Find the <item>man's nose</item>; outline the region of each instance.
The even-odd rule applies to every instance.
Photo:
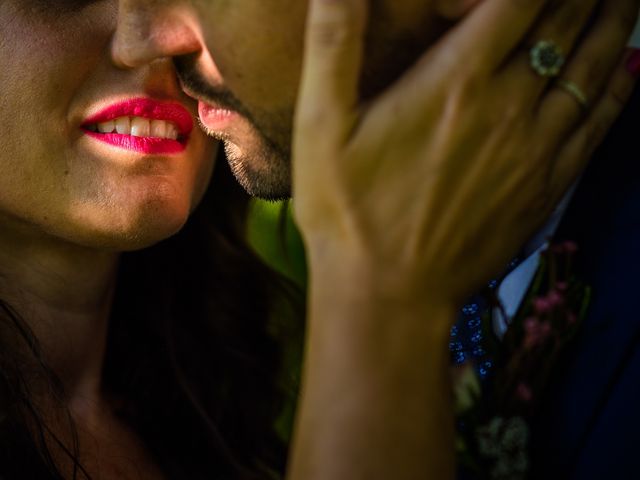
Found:
[[[183,0],[119,0],[117,29],[112,42],[112,56],[115,64],[125,68],[131,68],[147,64],[158,58],[171,57],[198,52],[201,48],[201,42],[196,17],[191,10],[190,2]]]

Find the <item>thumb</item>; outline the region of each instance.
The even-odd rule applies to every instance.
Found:
[[[309,8],[306,35],[303,68],[296,112],[296,127],[311,131],[322,128],[323,133],[344,135],[354,120],[357,103],[363,52],[368,0],[309,0]]]

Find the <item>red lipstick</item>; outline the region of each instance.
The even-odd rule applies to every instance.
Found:
[[[182,152],[186,147],[189,137],[194,125],[193,119],[188,110],[178,103],[166,103],[146,98],[135,98],[111,105],[86,119],[81,128],[85,134],[99,141],[125,149],[145,154],[173,154]]]

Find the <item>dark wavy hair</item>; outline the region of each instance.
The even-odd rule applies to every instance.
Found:
[[[141,438],[155,460],[169,479],[247,479],[279,478],[284,470],[286,451],[284,443],[275,430],[275,421],[291,392],[283,386],[281,343],[301,338],[296,323],[303,309],[300,292],[289,282],[266,266],[246,243],[245,228],[249,198],[233,179],[226,162],[219,161],[204,199],[178,234],[152,247],[122,255],[111,321],[103,380],[108,392],[123,400],[117,413]],[[1,330],[0,341],[0,479],[64,479],[47,446],[52,438],[74,464],[73,478],[91,478],[78,462],[77,437],[68,445],[55,437],[35,405],[14,344],[20,337],[62,405],[64,401],[64,391],[40,354],[37,340],[16,312],[7,303],[0,303]]]

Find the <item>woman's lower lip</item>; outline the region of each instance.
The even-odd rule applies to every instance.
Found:
[[[175,154],[183,152],[186,148],[186,142],[181,142],[177,140],[149,137],[139,137],[130,135],[113,133],[106,134],[83,130],[85,134],[99,141],[127,150],[145,154]]]

